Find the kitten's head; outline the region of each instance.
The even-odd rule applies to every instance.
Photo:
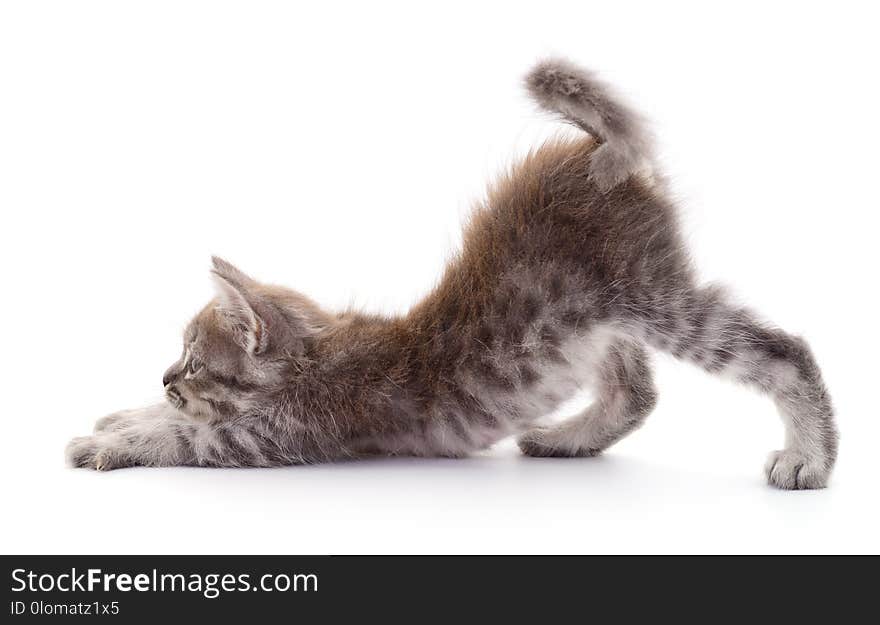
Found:
[[[296,361],[304,356],[317,335],[330,325],[332,317],[302,295],[289,289],[259,283],[224,260],[214,257],[212,272],[217,295],[190,323],[184,333],[183,355],[164,373],[163,382],[168,400],[180,410],[194,417],[212,419],[226,418],[256,411],[278,389]]]

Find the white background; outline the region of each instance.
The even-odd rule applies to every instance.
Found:
[[[878,16],[870,3],[740,2],[726,10],[701,2],[445,2],[428,8],[417,3],[30,2],[0,6],[0,184],[3,354],[2,469],[4,511],[0,516],[1,552],[270,553],[423,552],[879,552],[877,275]],[[706,279],[721,280],[771,320],[810,339],[836,403],[842,437],[839,467],[826,491],[784,493],[763,485],[764,455],[782,444],[782,427],[769,400],[661,356],[655,360],[662,400],[644,428],[599,459],[547,460],[521,458],[509,443],[469,460],[390,460],[268,470],[130,469],[105,474],[64,468],[63,447],[69,438],[88,433],[96,417],[159,397],[162,371],[179,355],[181,329],[210,296],[209,254],[221,254],[257,277],[294,286],[326,305],[399,313],[429,289],[459,237],[459,224],[492,175],[561,127],[535,111],[521,91],[520,77],[538,57],[555,51],[596,69],[651,118],[695,256]]]

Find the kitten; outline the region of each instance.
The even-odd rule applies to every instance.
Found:
[[[116,413],[97,422],[94,435],[72,440],[66,451],[71,465],[106,470],[130,466],[264,467],[362,457],[375,454],[461,457],[515,433],[522,452],[534,456],[594,457],[641,425],[657,401],[646,348],[658,349],[768,394],[775,402],[786,426],[786,448],[772,453],[765,469],[769,483],[784,489],[824,488],[835,461],[838,441],[830,398],[806,342],[761,322],[752,313],[729,302],[719,288],[697,284],[679,232],[674,206],[651,176],[652,146],[640,120],[589,73],[559,59],[540,63],[525,79],[535,101],[586,132],[580,139],[553,139],[534,151],[494,185],[467,225],[462,248],[434,290],[402,317],[327,312],[296,291],[260,283],[218,257],[212,260],[217,296],[192,320],[185,332],[183,354],[162,377],[168,402],[141,409]],[[593,405],[559,425],[539,426],[539,421],[586,384],[596,392]]]

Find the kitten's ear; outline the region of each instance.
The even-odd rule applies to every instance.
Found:
[[[256,284],[255,280],[227,261],[217,256],[211,256],[212,266],[212,273],[224,279],[233,284],[246,287]]]
[[[264,351],[268,345],[268,333],[264,320],[257,311],[255,297],[250,289],[254,286],[255,281],[226,261],[217,257],[212,257],[212,274],[219,303],[218,310],[237,343],[250,354],[258,354]]]

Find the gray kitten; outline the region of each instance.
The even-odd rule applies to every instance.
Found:
[[[74,439],[66,450],[71,465],[106,470],[130,466],[267,467],[378,455],[463,456],[515,434],[522,452],[534,456],[593,457],[640,426],[657,401],[646,349],[647,345],[771,395],[787,427],[785,449],[772,453],[765,469],[769,483],[788,490],[825,487],[835,461],[838,441],[830,398],[806,342],[757,320],[752,313],[729,302],[719,288],[698,285],[680,236],[674,206],[651,176],[652,146],[640,120],[589,73],[559,59],[540,63],[526,78],[527,89],[540,104],[586,132],[580,139],[556,139],[539,147],[492,187],[485,202],[475,211],[464,234],[463,247],[433,291],[401,318],[326,311],[295,291],[258,282],[221,259],[212,260],[217,294],[185,330],[182,356],[163,375],[167,403],[111,415],[99,421],[92,436]],[[586,384],[596,392],[595,404],[559,425],[540,427],[539,421]]]

